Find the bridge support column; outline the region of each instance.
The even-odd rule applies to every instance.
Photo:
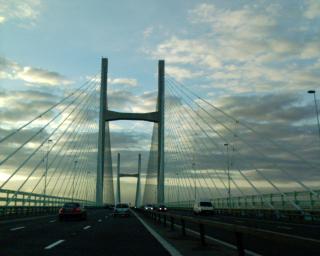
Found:
[[[140,190],[140,186],[141,170],[141,154],[139,154],[138,161],[138,171],[137,182],[136,193],[135,206],[138,207],[139,207],[141,203],[140,198],[141,194]]]
[[[165,64],[164,60],[159,60],[158,67],[158,110],[159,114],[158,131],[158,171],[157,194],[157,202],[160,203],[164,203],[164,119],[165,115],[164,110],[165,90],[164,86],[165,80]]]
[[[108,59],[106,58],[102,58],[101,65],[101,80],[100,99],[100,103],[99,126],[98,149],[97,169],[96,190],[96,204],[100,206],[103,204],[103,189],[104,171],[104,167],[105,145],[105,113],[107,108],[106,105],[106,97],[108,70]]]
[[[120,153],[118,153],[117,158],[117,193],[116,191],[117,195],[116,203],[120,203],[121,201],[120,186]]]

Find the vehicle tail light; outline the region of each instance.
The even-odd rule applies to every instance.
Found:
[[[79,207],[72,209],[76,212],[81,212],[81,208]]]

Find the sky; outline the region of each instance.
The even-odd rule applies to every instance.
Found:
[[[108,83],[110,107],[116,110],[142,112],[154,110],[157,85],[157,61],[163,58],[166,62],[166,73],[198,94],[235,117],[259,126],[265,124],[264,131],[276,139],[292,130],[290,139],[295,146],[300,143],[306,146],[306,141],[317,147],[317,129],[313,97],[306,91],[315,89],[319,100],[320,50],[320,0],[248,1],[225,1],[221,0],[203,1],[188,0],[160,1],[151,0],[127,1],[42,0],[0,0],[0,116],[2,128],[13,129],[31,119],[35,114],[45,110],[64,95],[100,71],[101,56],[109,58],[109,79]],[[126,122],[117,122],[110,127],[114,132],[115,147],[123,150],[121,140],[130,142],[140,150],[148,150],[147,142],[151,137],[152,125],[135,122],[128,131]],[[136,162],[137,151],[127,153],[128,162],[124,164],[129,171]],[[292,141],[298,128],[302,135],[301,141]],[[131,132],[137,132],[133,140]],[[273,131],[275,123],[279,129]]]

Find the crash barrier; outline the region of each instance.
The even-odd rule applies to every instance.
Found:
[[[13,217],[29,215],[37,215],[53,213],[57,213],[59,208],[66,202],[74,201],[86,206],[94,206],[97,204],[95,202],[86,200],[67,198],[69,197],[63,197],[47,195],[39,194],[28,192],[10,190],[4,189],[0,189],[0,218]]]
[[[30,216],[42,215],[58,213],[59,207],[47,206],[49,207],[23,206],[1,206],[0,209],[0,218],[3,219],[10,217]]]
[[[271,210],[275,211],[278,210],[282,211],[302,209],[300,211],[306,212],[313,211],[320,211],[320,190],[314,190],[312,191],[299,191],[279,193],[257,194],[253,195],[235,196],[219,198],[213,198],[209,199],[216,208],[223,209],[259,209]],[[195,200],[186,200],[188,201],[170,202],[165,202],[168,207],[188,208],[192,208],[194,204]]]
[[[287,234],[275,232],[252,227],[243,226],[241,225],[224,223],[205,219],[201,219],[194,217],[185,216],[169,213],[158,212],[152,211],[145,211],[141,209],[136,210],[140,212],[146,216],[154,220],[155,223],[162,224],[165,228],[169,222],[170,224],[170,229],[173,230],[175,229],[175,224],[181,225],[181,234],[186,237],[186,228],[187,224],[192,224],[198,227],[199,237],[202,245],[206,245],[206,230],[210,228],[210,230],[218,229],[222,230],[227,231],[233,234],[235,238],[237,250],[239,256],[244,256],[245,252],[244,237],[253,237],[262,239],[268,242],[285,244],[299,246],[306,248],[310,247],[320,249],[320,240],[308,238]]]
[[[241,209],[219,208],[215,208],[213,211],[213,215],[235,217],[240,218],[238,217],[257,219],[286,222],[306,224],[310,223],[315,224],[320,224],[320,211],[318,210],[303,212],[292,210],[283,210],[261,209]],[[187,207],[170,207],[171,210],[184,211],[189,212],[194,209]]]

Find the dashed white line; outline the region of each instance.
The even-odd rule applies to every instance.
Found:
[[[48,250],[60,244],[66,240],[59,240],[49,245],[44,248],[46,250]]]
[[[109,218],[107,217],[109,216],[105,216],[105,219]]]
[[[86,226],[82,229],[86,230],[92,227],[89,225],[87,226]]]
[[[283,226],[277,226],[277,228],[281,229],[292,230],[292,228],[291,227]]]
[[[48,222],[53,223],[57,221],[55,220],[52,220]]]
[[[10,231],[14,231],[26,228],[24,226],[20,226],[22,227],[11,228]]]
[[[99,218],[98,222],[102,222],[101,218],[100,220]]]

